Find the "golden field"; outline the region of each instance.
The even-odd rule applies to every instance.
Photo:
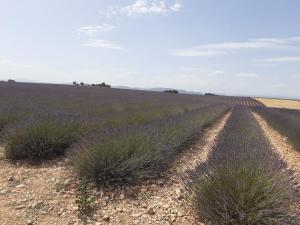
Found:
[[[257,98],[255,99],[261,102],[268,107],[283,108],[296,109],[300,110],[300,100],[293,100],[277,99],[259,98]]]

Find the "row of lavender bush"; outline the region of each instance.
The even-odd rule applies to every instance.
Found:
[[[280,132],[283,136],[287,137],[287,139],[299,152],[300,150],[300,110],[286,109],[274,108],[258,107],[253,110],[256,112],[264,118],[268,123],[271,126],[276,130]]]
[[[111,129],[99,132],[84,138],[70,149],[72,161],[81,176],[96,181],[96,183],[101,184],[116,182],[129,182],[139,180],[150,177],[157,174],[168,166],[168,164],[177,153],[183,150],[196,141],[205,126],[207,126],[213,122],[228,109],[228,106],[222,105],[213,105],[208,107],[203,108],[189,112],[180,115],[172,116],[144,125],[125,127],[118,129]]]
[[[298,217],[293,214],[290,206],[292,201],[297,201],[296,196],[296,184],[293,172],[288,170],[286,165],[272,149],[269,143],[264,136],[260,127],[248,108],[236,107],[233,111],[224,129],[220,134],[216,145],[210,153],[206,162],[199,165],[197,169],[188,174],[186,183],[188,188],[191,192],[195,209],[201,219],[205,220],[208,224],[217,225],[242,225],[299,224]]]

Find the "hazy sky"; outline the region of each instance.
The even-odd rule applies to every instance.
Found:
[[[124,85],[136,87],[166,87],[205,92],[212,92],[239,95],[250,95],[296,97],[300,98],[300,0],[294,0],[96,0],[0,0],[0,80],[11,78],[24,81],[67,83],[74,81],[93,82],[106,82],[113,85]]]

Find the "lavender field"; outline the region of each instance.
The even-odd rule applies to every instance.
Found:
[[[300,12],[300,0],[250,0],[246,1],[232,0],[63,0],[0,0],[0,225],[300,225]]]
[[[8,157],[14,159],[27,159],[32,163],[38,163],[45,159],[64,154],[69,147],[76,143],[79,147],[83,143],[87,145],[94,143],[96,139],[108,141],[112,137],[126,135],[134,136],[138,129],[138,135],[157,136],[158,132],[164,132],[166,140],[156,140],[163,143],[158,152],[170,138],[181,139],[177,145],[171,147],[173,151],[191,140],[200,133],[203,127],[211,123],[229,108],[235,98],[193,96],[141,91],[132,91],[93,87],[82,87],[62,85],[30,84],[18,84],[1,83],[1,104],[0,119],[2,139],[6,146]],[[177,134],[173,131],[190,128],[189,134]],[[135,140],[134,142],[140,141],[144,144],[149,140]],[[175,130],[175,125],[181,128]],[[195,128],[190,127],[191,123]],[[94,139],[89,141],[86,139]]]
[[[105,87],[1,82],[0,87],[0,135],[7,167],[19,163],[27,168],[37,169],[50,165],[54,168],[62,163],[70,168],[77,198],[72,200],[78,209],[78,220],[84,223],[92,224],[103,217],[101,209],[95,207],[94,198],[98,202],[104,201],[107,208],[114,207],[128,208],[158,197],[172,201],[185,201],[180,205],[191,205],[192,213],[178,206],[173,210],[182,210],[186,217],[177,218],[177,224],[196,224],[201,221],[213,225],[299,224],[299,211],[295,210],[298,204],[298,175],[273,147],[251,112],[259,113],[270,126],[285,136],[297,150],[299,146],[299,111],[293,110],[268,108],[253,98],[206,95],[193,95],[135,90],[124,90]],[[166,211],[161,211],[157,202],[151,206],[146,206],[147,212],[150,216],[156,214],[164,222]],[[105,219],[113,224],[128,224],[119,221],[130,221],[130,214],[118,214]],[[179,199],[173,197],[174,189],[179,193],[183,193]],[[103,191],[102,197],[93,195],[99,191]],[[132,191],[138,197],[132,198]],[[193,214],[193,220],[186,219]],[[224,128],[219,124],[224,122]],[[161,189],[164,194],[158,194]]]

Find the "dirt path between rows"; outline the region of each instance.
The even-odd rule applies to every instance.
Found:
[[[194,214],[191,206],[186,198],[183,183],[183,177],[188,169],[193,169],[199,163],[206,160],[208,154],[215,142],[218,134],[223,128],[230,114],[231,113],[227,113],[209,128],[206,129],[203,136],[199,142],[189,149],[180,154],[163,177],[154,181],[148,181],[135,187],[111,187],[111,190],[99,190],[93,189],[92,194],[96,200],[94,204],[97,208],[93,221],[91,221],[87,224],[106,225],[111,224],[115,225],[154,224],[169,225],[200,224]],[[78,184],[77,176],[68,165],[67,160],[60,160],[37,167],[33,167],[25,164],[13,164],[6,160],[4,156],[4,149],[0,147],[0,224],[11,225],[33,225],[37,224],[66,225],[77,225],[81,224],[77,217],[78,210],[75,203],[76,188]]]
[[[0,147],[0,225],[22,225],[26,224],[30,225],[41,224],[72,224],[72,222],[76,222],[75,200],[75,181],[71,180],[73,176],[71,169],[63,160],[54,162],[55,163],[38,167],[34,167],[24,164],[13,164],[6,159],[4,155],[4,149]]]

